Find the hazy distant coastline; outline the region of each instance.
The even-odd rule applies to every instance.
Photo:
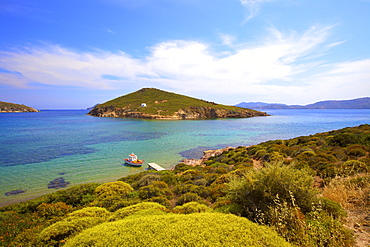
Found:
[[[360,98],[349,100],[334,100],[320,101],[312,104],[304,105],[290,105],[275,103],[253,102],[243,102],[236,105],[236,106],[245,108],[256,109],[370,109],[370,97],[363,97],[365,98]]]

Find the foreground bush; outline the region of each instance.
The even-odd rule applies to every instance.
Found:
[[[153,246],[157,247],[164,246],[236,246],[280,246],[292,246],[266,226],[260,226],[246,219],[237,216],[217,213],[198,213],[200,214],[178,215],[171,214],[167,215],[145,216],[130,218],[110,223],[104,223],[87,230],[67,241],[66,246]]]
[[[262,214],[267,212],[269,208],[275,205],[276,195],[281,199],[279,200],[286,202],[292,206],[293,202],[304,212],[308,212],[311,211],[312,204],[316,201],[316,196],[317,192],[313,189],[313,179],[308,172],[277,163],[261,170],[251,170],[250,172],[246,173],[244,179],[235,180],[229,183],[229,189],[227,197],[234,203],[239,205],[243,210],[239,213],[253,221],[258,222],[258,218],[262,212]]]
[[[55,223],[47,227],[39,234],[38,238],[44,245],[49,246],[54,246],[62,242],[67,238],[73,235],[78,233],[83,230],[102,223],[107,219],[110,214],[106,209],[97,207],[87,207],[68,214],[68,216],[62,220]]]

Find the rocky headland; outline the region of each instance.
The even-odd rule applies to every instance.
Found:
[[[8,102],[4,102],[0,101],[0,113],[6,113],[11,112],[9,113],[16,112],[39,112],[39,110],[35,109],[34,108],[19,104],[10,103]]]

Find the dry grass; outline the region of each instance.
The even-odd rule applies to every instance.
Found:
[[[347,211],[348,215],[346,224],[348,228],[354,231],[356,242],[356,246],[361,247],[370,246],[370,173],[365,174],[358,174],[352,177],[336,178],[331,181],[329,185],[324,188],[323,192],[323,196],[340,203],[343,208]]]
[[[338,177],[332,180],[323,190],[323,196],[339,203],[340,203],[343,208],[347,210],[356,210],[367,209],[370,203],[369,192],[370,194],[370,183],[367,181],[370,181],[370,173],[364,174],[358,174],[354,176],[348,177]]]

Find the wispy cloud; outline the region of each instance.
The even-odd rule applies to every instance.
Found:
[[[136,59],[121,51],[115,53],[103,51],[83,52],[78,52],[56,45],[46,45],[42,47],[28,47],[11,51],[0,51],[0,83],[18,87],[30,87],[35,83],[57,86],[68,86],[97,89],[113,89],[138,88],[142,86],[148,86],[174,90],[178,92],[189,93],[195,96],[200,92],[206,92],[212,95],[237,95],[260,94],[286,102],[286,95],[291,95],[291,101],[299,102],[307,93],[320,95],[324,92],[331,94],[344,95],[361,90],[370,91],[368,84],[370,77],[370,60],[354,61],[330,64],[320,60],[323,52],[332,46],[327,40],[333,26],[314,26],[301,34],[294,32],[285,33],[273,28],[269,29],[269,34],[263,42],[255,46],[248,46],[244,45],[234,46],[226,55],[215,52],[209,44],[195,41],[174,40],[160,43],[150,48],[146,58]]]
[[[233,45],[233,44],[237,39],[236,37],[228,34],[222,33],[220,33],[219,36],[221,40],[223,45],[229,46]]]
[[[247,17],[245,18],[244,22],[246,22],[255,17],[258,13],[262,4],[266,2],[272,1],[274,0],[240,0],[240,3],[247,9],[248,13]]]

